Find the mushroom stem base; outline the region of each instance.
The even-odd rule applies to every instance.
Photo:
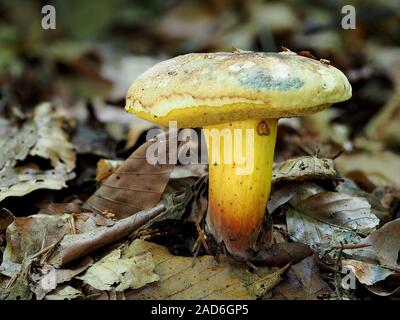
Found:
[[[268,119],[260,120],[252,119],[250,120],[240,121],[205,127],[204,131],[207,143],[209,158],[209,199],[207,219],[207,225],[218,243],[223,243],[229,253],[239,259],[248,259],[252,251],[257,250],[257,240],[261,230],[270,191],[274,151],[276,139],[277,119]]]

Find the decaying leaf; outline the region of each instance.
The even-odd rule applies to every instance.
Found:
[[[342,267],[352,271],[353,273],[361,283],[369,286],[374,284],[385,279],[389,276],[396,273],[388,269],[382,267],[378,265],[356,260],[348,259],[342,259]]]
[[[106,211],[114,213],[116,218],[119,219],[129,216],[141,210],[154,207],[160,200],[163,192],[169,180],[170,174],[174,167],[174,164],[168,164],[168,158],[165,164],[157,164],[153,165],[148,162],[146,155],[147,149],[151,146],[157,143],[168,155],[168,143],[165,135],[160,135],[157,141],[148,141],[136,150],[114,173],[101,183],[101,187],[87,200],[84,206],[90,210],[100,213]]]
[[[283,180],[288,181],[293,181],[291,180],[300,181],[310,179],[332,179],[337,178],[338,175],[335,169],[333,160],[325,158],[320,158],[313,156],[305,156],[287,160],[274,166],[272,178],[272,182],[275,183]]]
[[[314,256],[311,256],[292,266],[290,268],[287,274],[287,278],[278,285],[273,291],[273,298],[276,299],[299,300],[317,300],[321,295],[328,294],[333,291],[326,282],[320,277],[319,269]]]
[[[279,283],[281,274],[286,270],[287,266],[274,271],[267,268],[260,268],[253,273],[248,272],[245,268],[237,268],[225,263],[219,263],[211,256],[204,256],[198,257],[194,260],[190,257],[172,256],[166,248],[152,243],[141,240],[135,240],[129,247],[125,253],[131,256],[141,255],[148,252],[152,254],[155,265],[154,271],[159,277],[159,281],[150,284],[143,288],[137,290],[127,291],[125,295],[127,299],[171,299],[169,300],[182,299],[198,300],[207,299],[254,299],[263,295]]]
[[[365,198],[350,196],[343,193],[327,191],[318,191],[316,185],[305,183],[299,187],[295,196],[290,200],[290,204],[297,210],[318,220],[326,223],[354,230],[358,232],[367,233],[375,229],[379,223],[379,219],[371,212],[371,206]]]
[[[398,270],[400,270],[400,219],[396,219],[383,225],[380,229],[373,231],[367,238],[363,239],[361,243],[371,245],[368,247],[359,249],[353,254],[361,256],[378,260],[382,266]]]
[[[63,121],[53,109],[49,103],[42,103],[35,108],[32,119],[26,121],[19,130],[14,128],[6,134],[0,139],[0,147],[2,151],[0,157],[0,201],[10,196],[22,196],[38,189],[60,189],[66,186],[66,181],[72,179],[75,175],[73,171],[75,167],[75,153],[73,145],[69,142],[66,134],[63,129]],[[22,163],[16,162],[25,160],[28,155],[49,160],[51,169],[42,169],[35,164],[29,163]]]
[[[320,221],[290,207],[286,212],[287,229],[291,239],[304,243],[314,248],[318,248],[321,246],[331,247],[339,245],[342,243],[358,243],[361,239],[355,231],[338,226],[333,225]]]
[[[159,280],[159,276],[154,272],[155,265],[150,252],[139,255],[132,256],[128,254],[123,254],[121,249],[115,249],[110,253],[92,266],[85,272],[85,274],[77,278],[82,280],[91,286],[99,290],[110,290],[115,286],[116,291],[120,292],[130,288],[135,289],[140,288],[149,283]]]

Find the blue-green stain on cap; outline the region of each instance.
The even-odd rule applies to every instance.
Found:
[[[302,87],[304,83],[301,79],[297,77],[291,78],[281,79],[272,77],[269,75],[259,71],[255,72],[249,73],[242,73],[239,77],[239,81],[241,85],[249,87],[255,89],[259,89],[276,90],[283,91],[296,90]]]

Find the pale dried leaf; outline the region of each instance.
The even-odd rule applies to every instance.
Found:
[[[290,207],[286,212],[287,229],[291,239],[307,244],[314,248],[319,247],[324,245],[328,247],[339,245],[341,243],[357,243],[361,240],[355,231],[347,229],[320,221]]]
[[[264,295],[264,293],[275,287],[280,280],[281,274],[286,270],[287,266],[283,268],[274,271],[268,268],[259,268],[255,273],[250,273],[244,268],[240,268],[234,267],[226,263],[219,263],[211,256],[204,256],[198,257],[194,260],[190,257],[172,256],[166,248],[152,243],[141,240],[135,240],[129,247],[126,252],[132,255],[139,255],[148,252],[152,253],[155,264],[154,272],[158,274],[161,279],[157,282],[153,283],[139,290],[128,291],[126,294],[127,299],[167,299],[171,300],[180,299],[199,300],[208,299],[255,299]]]
[[[352,253],[362,256],[369,258],[373,258],[379,261],[382,266],[385,266],[393,269],[400,270],[400,218],[384,224],[381,228],[371,233],[367,238],[363,239],[362,243],[371,245],[368,247],[360,249]]]
[[[379,223],[379,219],[371,211],[371,206],[365,198],[351,196],[343,193],[327,191],[323,191],[316,193],[313,185],[307,184],[303,184],[299,189],[294,197],[290,200],[290,204],[299,211],[311,217],[326,223],[333,225],[351,229],[359,232],[368,233],[376,228]]]
[[[45,300],[72,300],[83,296],[82,292],[68,285],[67,285],[55,290],[55,291],[50,294],[46,295]]]
[[[74,171],[76,157],[74,147],[68,140],[67,134],[63,131],[63,121],[53,109],[49,103],[42,103],[34,109],[33,119],[26,121],[20,130],[13,129],[10,135],[6,135],[0,140],[0,145],[7,146],[0,156],[0,201],[10,196],[22,196],[38,189],[53,189],[57,190],[67,186],[65,182],[75,177]],[[24,160],[28,155],[41,157],[49,160],[52,168],[44,170],[39,169],[36,165],[30,163],[16,166],[18,160]]]
[[[129,288],[135,289],[140,288],[149,283],[159,280],[159,276],[154,271],[155,264],[150,253],[148,252],[141,255],[127,256],[122,257],[122,249],[116,249],[96,263],[86,271],[84,275],[77,278],[82,280],[91,286],[99,290],[111,290],[114,286],[117,292],[123,291]]]
[[[348,259],[342,259],[342,267],[352,271],[352,272],[362,284],[368,285],[372,285],[387,278],[389,276],[396,273],[388,269],[382,267],[378,265],[356,260]]]
[[[332,179],[337,178],[338,175],[334,166],[334,163],[332,159],[322,158],[318,158],[314,156],[305,156],[287,160],[274,166],[272,178],[272,184],[283,180],[286,181],[300,181],[310,179]]]

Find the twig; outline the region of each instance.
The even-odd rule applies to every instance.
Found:
[[[150,220],[156,217],[165,210],[165,206],[159,203],[156,207],[138,212],[126,218],[120,220],[110,227],[106,226],[100,227],[85,233],[65,236],[56,250],[50,259],[50,263],[55,266],[58,267],[62,266],[106,245],[122,239],[127,236],[132,232],[145,224]]]
[[[359,243],[357,244],[343,244],[340,246],[335,246],[332,248],[346,250],[352,249],[356,249],[368,247],[372,246],[369,244]]]

